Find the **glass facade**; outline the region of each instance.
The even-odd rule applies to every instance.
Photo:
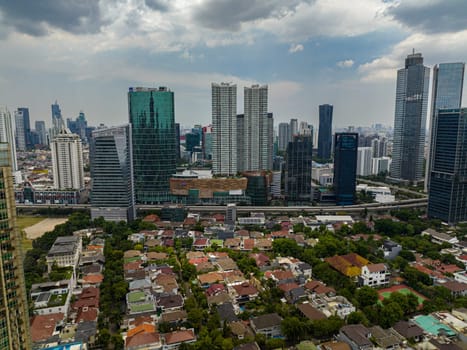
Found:
[[[332,126],[333,106],[328,104],[324,104],[319,106],[319,120],[318,143],[318,158],[327,160],[331,158],[332,136]]]
[[[92,219],[102,216],[107,220],[118,221],[130,221],[135,219],[135,202],[133,181],[132,160],[131,127],[128,125],[123,126],[94,131],[92,138],[92,172],[91,213]]]
[[[467,109],[453,109],[449,110],[439,110],[433,121],[432,154],[431,169],[429,174],[430,182],[428,206],[428,213],[429,217],[440,219],[451,224],[467,220]]]
[[[129,120],[132,127],[133,162],[135,194],[137,203],[150,204],[165,202],[169,200],[169,181],[171,176],[176,173],[177,156],[174,115],[174,94],[165,87],[157,88],[130,88],[128,95],[129,113]]]
[[[356,176],[358,145],[358,133],[336,133],[334,140],[334,188],[336,196],[336,201],[337,205],[351,205],[355,203]]]
[[[26,293],[24,281],[23,267],[22,263],[23,259],[20,234],[16,226],[16,212],[10,162],[10,151],[8,143],[0,143],[0,350],[14,350],[31,349],[29,334],[29,322]]]
[[[311,184],[312,180],[311,176],[312,172],[312,156],[313,144],[311,136],[295,136],[292,142],[289,142],[286,155],[286,180],[285,189],[287,202],[308,202],[312,200],[312,189]]]

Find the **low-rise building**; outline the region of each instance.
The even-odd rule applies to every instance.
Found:
[[[281,331],[281,325],[282,319],[276,312],[271,314],[267,314],[252,318],[250,323],[253,330],[256,334],[262,334],[269,338],[274,338],[282,336]]]
[[[373,345],[370,339],[372,335],[369,329],[364,326],[360,324],[355,324],[353,325],[347,325],[342,327],[339,332],[338,338],[342,341],[348,343],[353,350],[373,350]]]
[[[48,253],[46,259],[47,264],[48,268],[48,272],[52,272],[52,267],[55,263],[59,267],[71,267],[75,268],[77,267],[82,249],[82,238],[78,235],[76,236],[68,236],[58,237],[55,241]]]

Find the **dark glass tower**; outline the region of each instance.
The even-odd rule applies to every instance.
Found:
[[[334,140],[334,188],[336,196],[336,201],[337,205],[351,205],[355,203],[356,176],[358,145],[358,133],[336,133]]]
[[[319,121],[318,144],[318,158],[327,160],[331,158],[332,136],[332,126],[333,106],[328,104],[324,104],[319,106]]]
[[[138,88],[129,88],[128,98],[129,110],[129,119],[132,126],[133,160],[135,193],[137,202],[145,204],[161,203],[169,200],[169,181],[171,176],[176,173],[177,156],[174,115],[174,93],[164,87],[156,88]]]
[[[91,218],[94,219],[102,216],[109,221],[130,221],[135,219],[135,199],[133,181],[131,129],[130,125],[97,130],[92,133],[92,161],[91,165],[92,181],[91,204]]]
[[[286,158],[286,178],[285,189],[287,201],[294,202],[308,202],[312,200],[312,189],[311,185],[312,179],[312,155],[313,145],[311,136],[295,136],[292,142],[288,143]]]
[[[434,218],[440,219],[451,224],[463,221],[467,221],[467,108],[461,109],[439,110],[433,121],[432,128],[432,153],[431,166],[429,174],[429,180],[430,186],[429,190],[428,211],[428,216]]]

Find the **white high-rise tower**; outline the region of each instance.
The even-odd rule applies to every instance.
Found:
[[[6,107],[4,108],[0,108],[0,142],[4,142],[10,144],[11,162],[11,166],[13,173],[17,171],[17,161],[16,152],[15,135],[12,118],[11,114]]]

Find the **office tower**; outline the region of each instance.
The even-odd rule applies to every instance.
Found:
[[[229,83],[212,83],[212,120],[213,138],[212,143],[213,175],[235,175],[237,171],[237,90],[236,85]]]
[[[312,180],[312,155],[313,145],[311,136],[302,136],[298,135],[288,144],[286,156],[285,192],[287,201],[294,202],[309,202],[313,199],[312,192],[312,188],[311,184]]]
[[[94,131],[92,137],[92,161],[91,165],[92,181],[91,204],[91,218],[94,219],[101,216],[108,221],[131,221],[136,218],[135,205],[135,198],[133,182],[133,177],[131,125],[123,125],[125,126],[114,127]]]
[[[288,143],[290,140],[290,127],[289,123],[280,123],[279,126],[278,146],[278,150],[282,152],[286,150],[287,148]]]
[[[18,150],[22,151],[26,150],[32,146],[31,141],[31,136],[29,110],[28,108],[18,108],[15,112],[16,139],[16,146]]]
[[[16,145],[14,133],[13,123],[10,111],[6,108],[0,108],[0,143],[8,143],[10,146],[11,158],[11,164],[12,172],[16,172],[18,170],[16,154]]]
[[[191,153],[195,151],[195,148],[200,146],[201,138],[201,134],[200,134],[197,132],[192,132],[185,134],[185,137],[186,151]]]
[[[319,159],[328,160],[331,158],[332,136],[332,125],[333,109],[333,105],[325,104],[319,106],[319,119],[318,142],[318,151],[317,155]]]
[[[298,135],[298,120],[294,118],[290,120],[290,135],[289,142],[292,141],[294,136]]]
[[[460,109],[438,109],[436,114],[432,123],[432,147],[429,178],[428,216],[432,218],[437,218],[450,224],[467,221],[467,108]]]
[[[86,121],[85,115],[83,111],[80,111],[79,116],[74,120],[73,120],[69,118],[67,120],[67,126],[70,130],[73,133],[79,135],[82,141],[84,142],[88,142],[88,140],[86,136],[87,120]]]
[[[50,142],[57,135],[64,126],[64,122],[62,116],[60,107],[57,101],[55,101],[55,103],[51,105],[52,123],[52,127],[50,131]]]
[[[370,144],[372,149],[373,157],[376,158],[383,157],[387,156],[387,149],[388,143],[386,139],[387,138],[375,138],[371,140]]]
[[[39,144],[43,145],[47,145],[48,144],[47,139],[47,132],[45,124],[45,121],[36,121],[35,124],[35,130],[38,136],[38,138]]]
[[[176,173],[177,156],[175,130],[174,101],[174,93],[165,87],[151,88],[138,87],[129,89],[128,95],[129,113],[129,120],[132,127],[134,181],[136,202],[148,204],[162,202],[169,200],[169,181],[171,176]]]
[[[241,140],[236,139],[243,143],[243,153],[237,155],[238,165],[238,171],[247,171],[268,170],[272,170],[273,133],[272,114],[268,115],[268,89],[267,85],[262,86],[258,85],[251,85],[253,86],[244,88],[244,102],[243,135],[240,135],[239,126],[237,129],[237,137],[241,136]],[[241,148],[242,146],[237,143],[237,147]]]
[[[461,108],[464,77],[465,63],[444,63],[434,66],[433,71],[431,114],[430,125],[432,126],[438,110],[441,109],[457,109]],[[433,130],[430,126],[430,140],[429,144],[428,155],[426,162],[425,191],[428,191],[429,185],[430,162],[432,158]]]
[[[175,132],[176,144],[176,148],[177,160],[179,160],[181,159],[180,150],[180,125],[179,123],[175,123]]]
[[[246,133],[245,118],[244,114],[238,114],[236,119],[237,119],[236,123],[237,127],[236,135],[237,153],[236,151],[237,165],[237,171],[240,172],[245,170],[247,162],[246,161],[246,152],[245,145]]]
[[[372,174],[372,169],[373,151],[372,147],[358,147],[357,162],[357,167],[356,174],[359,176],[368,176]]]
[[[419,53],[414,53],[407,56],[404,68],[398,70],[397,79],[394,131],[392,159],[390,177],[395,180],[411,183],[416,183],[423,179],[423,165],[426,121],[428,94],[430,69],[423,65],[423,56]]]
[[[212,126],[210,125],[208,126],[203,127],[203,137],[202,141],[203,153],[203,158],[206,160],[211,160],[212,158],[212,141],[213,137],[212,130]]]
[[[16,224],[16,214],[14,190],[12,179],[12,172],[10,159],[11,155],[11,151],[8,143],[0,143],[0,195],[2,199],[2,205],[0,209],[1,216],[0,231],[0,335],[0,349],[17,350],[15,349],[24,350],[31,349],[29,326],[29,319],[23,269],[23,260],[21,240],[21,235]]]
[[[55,137],[51,143],[52,159],[54,187],[58,189],[80,189],[84,188],[84,179],[83,160],[82,143],[79,136],[71,133],[68,129],[63,128]]]
[[[336,201],[337,205],[351,205],[355,203],[356,176],[357,162],[358,133],[336,133],[334,139],[334,180],[333,180],[336,197]]]

